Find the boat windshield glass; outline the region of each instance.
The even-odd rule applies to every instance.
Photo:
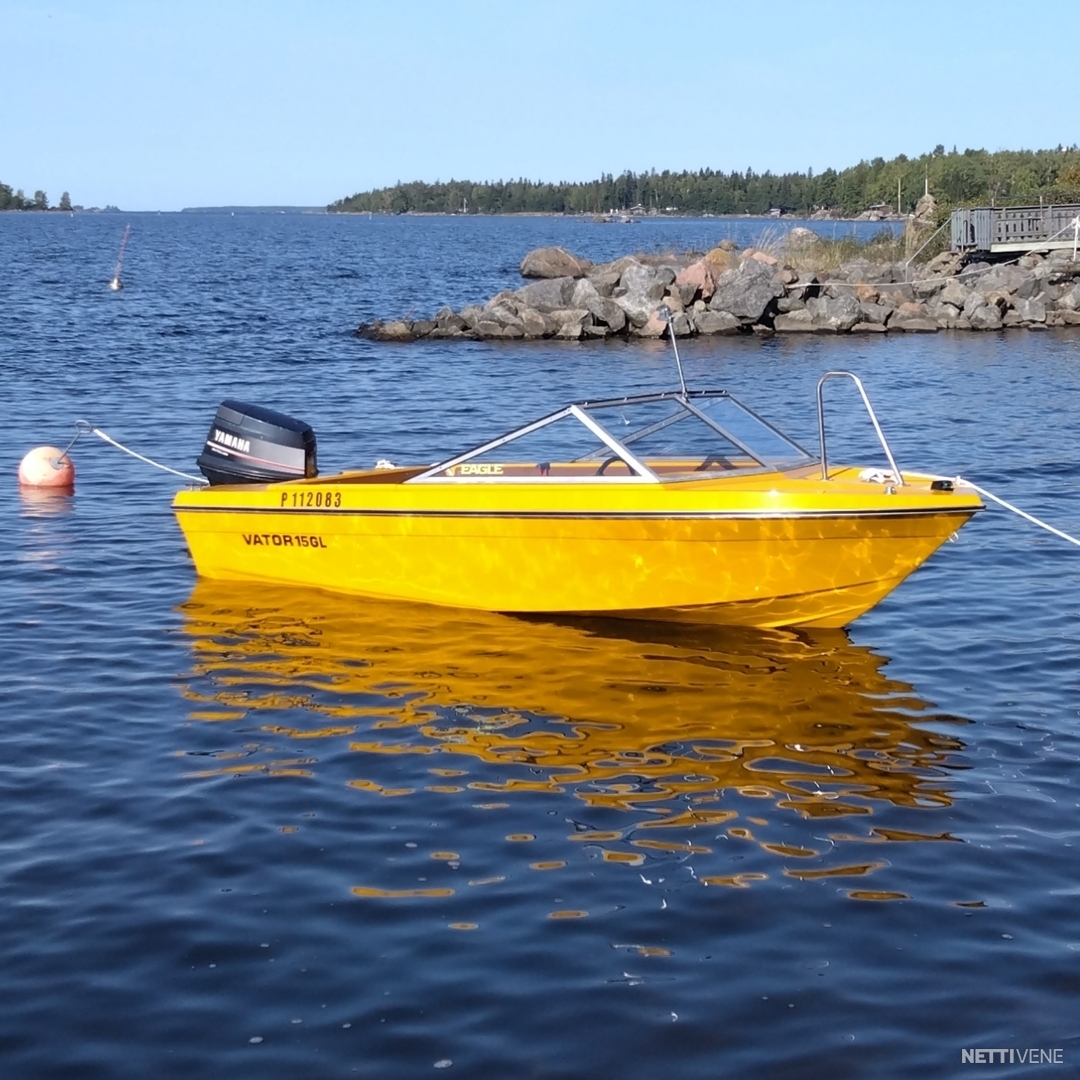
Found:
[[[654,482],[659,480],[698,479],[744,471],[786,469],[812,463],[813,457],[724,391],[691,391],[685,396],[673,392],[577,403],[431,468],[414,480],[514,480],[599,479]]]

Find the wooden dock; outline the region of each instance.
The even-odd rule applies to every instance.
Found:
[[[1080,203],[1029,207],[969,208],[954,210],[951,216],[952,250],[964,252],[1025,252],[1072,248],[1076,242],[1080,224]]]

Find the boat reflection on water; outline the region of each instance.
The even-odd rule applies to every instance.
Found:
[[[833,875],[837,841],[952,839],[942,832],[884,827],[871,819],[887,810],[925,811],[950,805],[948,768],[964,744],[941,728],[962,719],[943,716],[902,683],[884,675],[885,658],[852,643],[844,631],[767,631],[612,621],[555,622],[341,597],[312,591],[200,581],[183,609],[193,654],[192,673],[184,688],[197,720],[243,721],[240,731],[268,736],[273,745],[221,751],[214,767],[195,774],[316,776],[348,748],[346,783],[366,796],[466,797],[484,808],[509,807],[524,793],[550,793],[575,799],[568,816],[586,821],[571,838],[602,842],[611,861],[642,861],[647,850],[681,849],[705,830],[749,841],[796,864],[784,871],[796,878]],[[805,868],[823,847],[833,852],[828,865]],[[772,843],[766,832],[802,821]],[[866,861],[848,870],[865,874],[874,864]],[[720,874],[717,884],[746,883]]]

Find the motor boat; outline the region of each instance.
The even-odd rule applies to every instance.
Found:
[[[680,364],[680,389],[578,401],[433,464],[391,465],[318,475],[315,434],[307,424],[268,409],[229,400],[220,406],[198,463],[209,484],[178,492],[172,505],[199,574],[210,579],[294,584],[368,597],[507,613],[538,613],[770,627],[847,625],[890,593],[984,506],[975,492],[944,478],[899,469],[860,379],[850,372],[826,372],[817,385],[819,447],[808,451],[726,389],[686,389]],[[854,381],[889,467],[828,463],[823,389],[830,379]]]

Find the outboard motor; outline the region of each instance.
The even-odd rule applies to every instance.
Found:
[[[262,484],[317,476],[315,432],[304,422],[267,408],[227,399],[219,407],[197,464],[210,484]]]

